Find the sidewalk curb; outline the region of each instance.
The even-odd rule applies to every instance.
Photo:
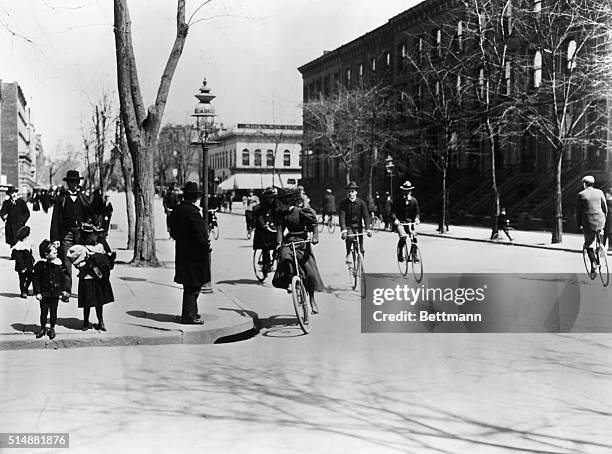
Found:
[[[501,245],[539,249],[544,249],[563,252],[582,253],[582,249],[578,249],[562,247],[557,247],[545,245],[514,242],[510,242],[486,239],[453,236],[433,233],[425,233],[419,232],[418,235],[423,236],[436,237],[440,238],[457,240],[477,242],[495,244]],[[225,212],[223,213],[236,216],[243,216],[243,214],[233,212],[229,213]],[[392,233],[388,231],[379,229],[379,233],[383,232]]]

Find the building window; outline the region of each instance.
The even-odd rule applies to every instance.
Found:
[[[398,45],[397,52],[398,56],[397,63],[397,72],[400,73],[404,71],[405,69],[406,60],[407,54],[406,43],[402,43]]]
[[[485,82],[485,75],[484,68],[480,67],[482,68],[479,68],[478,81],[478,91],[481,97],[483,97],[485,93],[484,94]]]
[[[462,94],[461,93],[462,88],[463,84],[461,75],[459,74],[457,74],[456,81],[456,90],[458,95]]]
[[[433,56],[438,58],[442,56],[442,34],[441,29],[436,29],[433,31],[434,45],[434,50],[433,48],[434,53]]]
[[[512,73],[511,62],[507,60],[505,67],[504,77],[505,85],[505,92],[506,96],[511,94],[511,77]]]
[[[456,40],[457,46],[457,51],[462,53],[463,49],[463,32],[464,26],[463,21],[458,21],[457,26],[457,42]]]
[[[329,97],[330,93],[330,81],[329,76],[325,76],[323,80],[323,93],[326,98]]]
[[[512,4],[510,0],[508,0],[505,5],[504,7],[503,18],[503,23],[504,33],[507,37],[508,36],[512,33]]]
[[[349,68],[346,69],[345,78],[345,86],[348,88],[350,88],[351,82],[351,69]]]
[[[577,45],[575,40],[574,39],[570,39],[567,46],[567,69],[571,71],[576,68],[576,49]]]
[[[254,166],[259,167],[263,166],[262,165],[262,157],[261,150],[257,149],[256,149],[254,153]]]
[[[386,52],[385,55],[385,64],[388,69],[391,63],[391,59],[390,52]]]
[[[541,12],[542,2],[541,0],[535,0],[533,3],[533,10],[535,13],[539,13]]]
[[[269,167],[274,167],[274,155],[273,150],[270,150],[270,149],[266,151],[266,166]]]
[[[533,87],[538,89],[541,85],[542,73],[542,56],[539,50],[535,52],[533,62]]]
[[[441,83],[439,80],[435,82],[435,93],[436,97],[439,97],[441,93]]]
[[[376,58],[372,58],[371,61],[371,68],[372,72],[376,72]]]
[[[242,166],[250,166],[250,154],[248,149],[243,149],[242,154]]]
[[[291,165],[291,154],[290,150],[284,150],[283,155],[283,166],[286,167],[290,167]]]
[[[418,64],[422,64],[424,55],[423,56],[424,46],[424,41],[422,37],[419,37],[417,40],[418,61],[420,63]]]

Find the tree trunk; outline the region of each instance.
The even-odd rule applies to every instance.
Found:
[[[441,212],[439,220],[439,224],[438,229],[439,233],[443,234],[446,230],[445,229],[447,222],[447,209],[446,211],[448,193],[447,195],[447,165],[445,165],[442,170],[442,189]]]
[[[488,117],[487,122],[488,137],[490,146],[491,164],[491,182],[494,201],[493,202],[492,211],[491,239],[497,238],[499,234],[498,222],[500,211],[500,198],[496,175],[496,148],[494,132]]]
[[[552,237],[552,244],[562,243],[562,235],[563,227],[562,222],[563,218],[562,201],[562,187],[561,183],[563,150],[558,147],[555,151],[556,162],[555,177],[555,189],[553,201],[553,214]]]
[[[141,151],[146,145],[139,146],[135,153],[130,149],[132,158],[134,178],[134,184],[133,191],[136,217],[135,222],[135,233],[134,256],[131,263],[135,266],[159,266],[156,255],[154,216],[154,176],[152,171],[153,167],[152,158],[154,154]]]
[[[122,174],[124,181],[124,188],[126,200],[126,207],[128,226],[128,230],[127,249],[130,250],[134,248],[135,240],[135,225],[133,183],[132,185],[133,171],[130,154],[121,129],[118,141],[120,145],[118,145],[119,149],[119,156]]]

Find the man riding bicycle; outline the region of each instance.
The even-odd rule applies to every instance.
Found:
[[[583,190],[578,193],[576,205],[576,215],[578,228],[583,230],[584,240],[583,248],[586,250],[591,263],[591,275],[596,275],[599,264],[596,254],[593,247],[596,237],[596,232],[602,230],[605,224],[607,212],[607,205],[605,197],[602,191],[593,187],[595,181],[593,176],[587,175],[582,180],[583,186]]]
[[[253,242],[253,250],[262,249],[262,263],[264,275],[269,273],[272,267],[273,260],[272,255],[276,245],[277,233],[274,216],[274,208],[277,191],[276,187],[269,187],[262,192],[261,203],[254,209],[253,213],[255,221],[255,232]]]
[[[249,190],[247,196],[243,197],[243,203],[245,210],[245,215],[247,231],[249,233],[254,229],[255,225],[254,219],[253,210],[260,202],[258,197],[254,194],[253,190]]]
[[[417,243],[415,225],[420,223],[420,213],[418,201],[412,194],[413,187],[410,181],[406,180],[400,187],[402,191],[402,195],[394,201],[391,215],[391,219],[396,230],[399,236],[399,240],[397,246],[397,255],[399,263],[405,260],[411,261],[411,257],[404,258],[403,253],[407,237],[410,236],[412,243]]]
[[[324,196],[322,209],[321,214],[322,212],[322,219],[325,225],[328,221],[331,221],[333,216],[336,212],[336,204],[335,197],[332,192],[332,190],[328,187]]]
[[[351,265],[351,246],[353,241],[357,239],[362,256],[365,253],[363,243],[363,235],[357,235],[363,233],[364,226],[368,236],[372,237],[371,225],[371,221],[366,203],[361,199],[357,198],[358,186],[353,180],[347,187],[347,198],[340,202],[339,209],[339,220],[341,231],[341,238],[346,241],[346,263]]]

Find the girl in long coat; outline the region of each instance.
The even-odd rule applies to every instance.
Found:
[[[18,230],[26,224],[30,216],[30,212],[25,201],[18,195],[18,191],[14,187],[10,186],[7,191],[8,199],[4,201],[0,210],[0,218],[6,222],[5,229],[5,236],[6,242],[10,247],[14,246],[17,242],[16,234]]]
[[[295,246],[298,262],[305,277],[304,283],[314,309],[317,310],[314,301],[314,292],[323,290],[325,286],[320,275],[311,244],[318,244],[318,228],[315,210],[308,208],[301,208],[297,206],[301,199],[300,193],[291,189],[285,189],[280,192],[277,198],[277,207],[280,217],[280,223],[277,235],[277,244],[306,240],[312,235],[312,243],[301,243]],[[280,255],[277,267],[272,283],[274,287],[287,289],[290,287],[292,278],[295,274],[293,251],[291,247],[285,246],[280,249]]]

